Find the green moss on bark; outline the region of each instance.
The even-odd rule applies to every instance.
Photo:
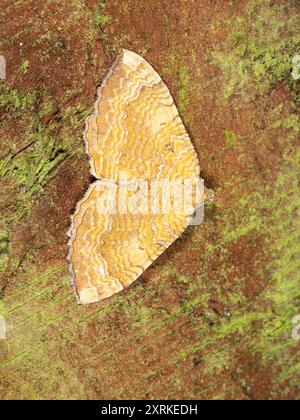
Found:
[[[292,59],[299,50],[300,46],[300,37],[298,33],[299,9],[289,1],[286,5],[280,4],[268,5],[264,2],[252,2],[244,16],[239,18],[233,18],[226,22],[227,30],[229,34],[229,42],[226,50],[214,50],[213,55],[215,63],[222,69],[225,79],[224,94],[225,98],[245,92],[251,97],[255,94],[262,94],[283,81],[292,81]]]

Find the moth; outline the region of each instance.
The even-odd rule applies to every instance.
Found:
[[[169,90],[159,75],[143,57],[129,50],[123,50],[114,63],[99,89],[93,115],[87,119],[84,137],[92,174],[96,180],[90,186],[84,197],[77,205],[75,213],[72,217],[69,233],[69,250],[68,261],[72,284],[79,303],[86,304],[100,301],[113,295],[131,284],[181,235],[190,223],[197,209],[203,206],[204,188],[200,175],[200,167],[197,155],[179,114]]]

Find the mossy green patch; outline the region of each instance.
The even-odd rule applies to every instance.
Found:
[[[295,114],[291,114],[290,116],[284,119],[277,120],[272,126],[274,128],[285,128],[286,130],[290,130],[294,131],[295,134],[298,134],[300,131],[300,119],[299,115]]]
[[[60,165],[71,156],[68,140],[65,144],[60,144],[52,137],[48,137],[42,125],[38,124],[35,128],[36,131],[28,136],[29,146],[23,153],[16,155],[10,155],[0,161],[0,177],[9,176],[13,178],[16,186],[19,188],[19,195],[16,203],[18,207],[15,215],[20,217],[26,214],[30,209],[32,204],[31,199],[32,195],[40,193]]]
[[[9,231],[4,230],[0,230],[0,273],[5,271],[7,266],[8,260],[9,243],[10,241],[9,236]]]
[[[103,27],[110,23],[112,19],[111,16],[105,14],[106,1],[100,1],[96,10],[94,18],[94,22],[97,27]]]
[[[235,132],[231,130],[227,129],[225,130],[226,146],[231,149],[235,149],[237,145],[237,138]]]
[[[14,205],[14,220],[19,219],[29,212],[34,203],[33,197],[37,197],[62,164],[75,154],[83,149],[82,142],[82,133],[84,129],[84,122],[88,113],[87,107],[80,103],[71,107],[60,110],[58,106],[57,100],[41,91],[36,90],[25,92],[1,86],[2,94],[0,100],[0,105],[11,118],[22,122],[26,127],[19,142],[24,145],[18,149],[16,145],[12,144],[10,153],[0,159],[0,178],[7,177],[16,186],[18,193]],[[63,124],[58,137],[56,123],[51,121],[51,114],[60,113]],[[44,117],[50,121],[47,125],[43,122]],[[78,141],[78,148],[74,147],[74,140]]]
[[[297,54],[293,56],[292,61],[292,76],[293,80],[297,82],[298,81],[300,80],[300,55],[298,54]]]
[[[21,67],[21,71],[25,74],[27,74],[29,69],[30,63],[28,59],[27,59],[25,60],[24,60]]]
[[[232,362],[233,357],[229,349],[225,347],[209,353],[202,359],[201,360],[204,366],[204,370],[207,375],[217,375],[221,373],[225,370],[228,369]]]
[[[9,232],[5,231],[0,231],[0,254],[2,254],[6,252],[8,247],[9,241]]]
[[[98,26],[103,26],[110,23],[111,21],[111,17],[107,15],[96,14],[95,19],[95,24]]]
[[[37,90],[26,92],[21,92],[16,89],[11,89],[4,84],[0,84],[0,108],[4,108],[7,113],[14,113],[14,115],[18,115],[33,108],[37,103],[40,97],[41,93]]]
[[[215,63],[223,70],[225,80],[224,93],[225,99],[235,94],[240,94],[246,91],[251,96],[255,93],[263,94],[275,85],[285,80],[291,80],[292,59],[300,48],[300,37],[298,33],[299,11],[292,2],[285,4],[272,5],[261,2],[253,1],[248,8],[247,12],[243,17],[229,19],[226,23],[229,34],[226,50],[215,50],[212,55]]]
[[[58,101],[51,97],[47,96],[41,104],[40,110],[39,113],[40,117],[42,118],[49,115],[60,108],[59,107]]]
[[[127,306],[126,312],[127,316],[127,318],[130,323],[131,328],[142,328],[146,325],[154,321],[157,319],[157,315],[159,315],[159,311],[145,306]]]

